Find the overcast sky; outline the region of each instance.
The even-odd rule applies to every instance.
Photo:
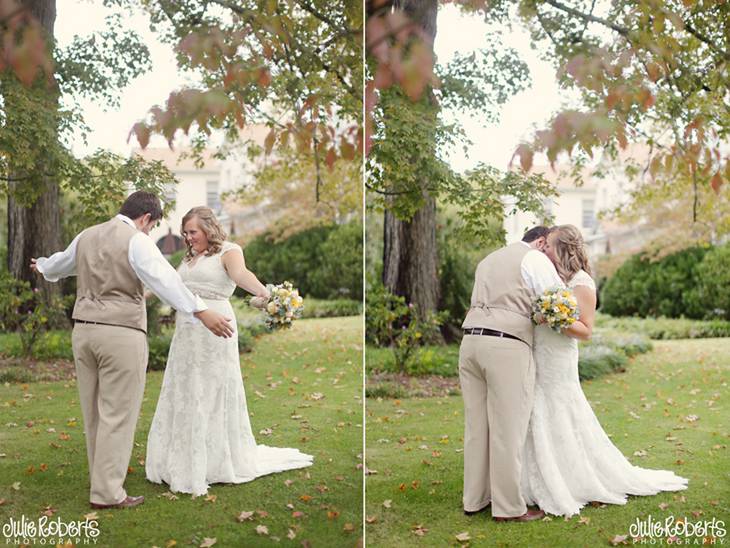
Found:
[[[469,158],[463,152],[462,147],[457,147],[448,158],[453,168],[459,172],[472,167],[481,161],[502,169],[507,167],[516,147],[522,140],[529,139],[535,127],[544,125],[559,108],[566,91],[560,92],[555,79],[555,69],[546,62],[539,59],[537,53],[530,49],[528,33],[516,32],[505,39],[506,44],[517,50],[529,67],[532,83],[529,88],[513,97],[504,107],[499,124],[483,127],[471,113],[446,113],[446,118],[453,116],[462,122],[474,144],[469,151]],[[450,4],[439,8],[435,49],[439,63],[447,63],[457,52],[463,55],[489,46],[487,25],[477,17],[461,15],[456,7]]]
[[[126,26],[138,32],[150,50],[153,67],[151,71],[133,81],[122,94],[120,108],[106,111],[91,101],[82,101],[83,115],[92,132],[89,136],[87,147],[79,138],[74,141],[72,149],[77,156],[92,152],[98,148],[105,148],[126,156],[137,141],[133,139],[127,144],[127,136],[133,124],[144,116],[152,105],[163,103],[171,91],[181,86],[185,80],[178,72],[176,63],[171,47],[158,42],[155,35],[149,31],[148,18],[141,13],[125,14]],[[57,3],[57,17],[55,27],[55,33],[60,45],[65,46],[72,42],[74,35],[86,36],[95,31],[106,28],[104,18],[113,11],[103,7],[100,1],[64,0]],[[167,146],[164,139],[158,138],[152,141],[152,146]]]

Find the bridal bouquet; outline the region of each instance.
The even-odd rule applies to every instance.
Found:
[[[568,289],[561,288],[557,288],[548,289],[536,298],[533,304],[533,311],[532,318],[535,323],[540,323],[540,318],[544,319],[548,326],[559,333],[562,328],[568,327],[578,320],[580,316],[577,301],[572,291]]]
[[[270,297],[267,303],[262,307],[266,314],[265,323],[268,328],[273,329],[286,328],[291,327],[293,320],[300,318],[303,310],[303,299],[299,294],[297,289],[294,289],[290,282],[285,281],[284,283],[276,285],[268,284],[266,286],[270,293]]]

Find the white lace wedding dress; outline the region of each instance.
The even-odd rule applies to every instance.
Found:
[[[533,408],[523,455],[521,488],[527,504],[535,504],[549,514],[570,516],[579,513],[582,507],[592,501],[622,505],[627,502],[627,495],[652,495],[662,491],[676,491],[686,489],[688,480],[669,471],[645,469],[632,465],[614,445],[603,430],[581,388],[578,373],[578,345],[576,340],[558,333],[545,326],[536,326],[534,341],[534,354],[536,373]],[[581,285],[595,289],[595,284],[586,272],[580,270],[568,284],[571,288]]]
[[[230,338],[218,338],[200,323],[192,323],[189,318],[178,312],[160,395],[147,441],[146,477],[151,482],[168,484],[171,491],[203,495],[212,483],[245,483],[267,474],[310,466],[314,458],[295,449],[270,447],[256,444],[249,419],[239,359],[237,332]],[[193,265],[183,262],[178,270],[186,286],[205,301],[208,307],[231,318],[236,318],[229,300],[236,285],[228,276],[220,259],[225,252],[242,252],[240,246],[225,241],[221,252],[214,255],[197,257]]]

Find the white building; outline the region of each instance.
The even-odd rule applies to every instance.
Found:
[[[175,176],[179,182],[166,190],[165,201],[175,200],[175,208],[149,234],[165,254],[184,247],[181,235],[181,221],[186,212],[196,206],[206,206],[212,208],[226,232],[232,237],[248,232],[259,232],[265,228],[267,220],[259,206],[241,206],[232,200],[226,201],[222,198],[225,193],[238,189],[250,181],[257,165],[244,154],[246,145],[242,145],[240,150],[223,160],[215,158],[215,151],[206,149],[202,156],[202,165],[198,166],[192,157],[184,157],[189,150],[182,148],[175,150],[159,148],[135,149],[132,153],[150,161],[161,161]],[[269,129],[265,126],[247,126],[242,133],[242,142],[251,141],[262,146]]]
[[[592,175],[593,168],[586,168],[581,177],[582,184],[577,186],[565,167],[557,165],[554,171],[550,166],[535,166],[530,172],[543,174],[544,178],[555,185],[558,196],[545,200],[545,211],[552,216],[552,225],[573,224],[581,230],[592,264],[601,256],[621,252],[637,250],[646,242],[649,234],[638,225],[628,225],[597,218],[600,212],[613,210],[627,201],[632,184],[624,172],[625,162],[628,157],[639,158],[647,156],[647,151],[633,146],[630,151],[621,154],[617,161],[600,163],[604,177],[597,177]],[[508,243],[520,240],[526,230],[538,224],[545,224],[545,219],[540,219],[534,214],[520,211],[511,214],[514,201],[511,197],[504,197],[505,209],[504,227]]]

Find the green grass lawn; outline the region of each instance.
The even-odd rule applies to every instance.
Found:
[[[628,534],[629,526],[638,518],[688,517],[690,521],[719,519],[730,525],[730,460],[728,456],[728,384],[730,369],[730,338],[706,340],[659,341],[652,352],[633,358],[625,373],[611,374],[583,383],[583,388],[605,430],[632,463],[649,468],[671,469],[690,480],[688,490],[677,493],[664,493],[648,497],[630,497],[627,506],[590,507],[566,522],[563,518],[527,523],[495,523],[487,512],[466,518],[462,513],[463,410],[461,397],[367,400],[367,461],[366,546],[445,546],[461,544],[455,536],[468,532],[470,546],[608,546],[615,536]],[[639,450],[647,453],[644,457],[633,456]]]
[[[249,410],[255,433],[271,428],[271,435],[257,435],[258,442],[273,446],[296,447],[315,456],[313,467],[262,477],[248,484],[212,486],[208,498],[181,495],[176,499],[170,497],[166,487],[145,481],[143,462],[147,435],[161,385],[162,372],[148,372],[144,403],[136,434],[136,442],[125,487],[131,495],[145,495],[145,504],[134,509],[97,511],[100,532],[98,546],[123,547],[211,545],[205,538],[216,539],[216,546],[265,546],[271,544],[325,546],[356,546],[362,530],[362,317],[299,321],[291,331],[260,337],[253,352],[241,356]],[[37,520],[46,510],[66,522],[82,519],[91,512],[88,501],[88,475],[81,414],[75,381],[0,385],[0,523],[6,523],[10,517]],[[240,522],[236,518],[243,512],[254,512],[250,519]],[[257,533],[257,526],[266,526],[266,534]]]

